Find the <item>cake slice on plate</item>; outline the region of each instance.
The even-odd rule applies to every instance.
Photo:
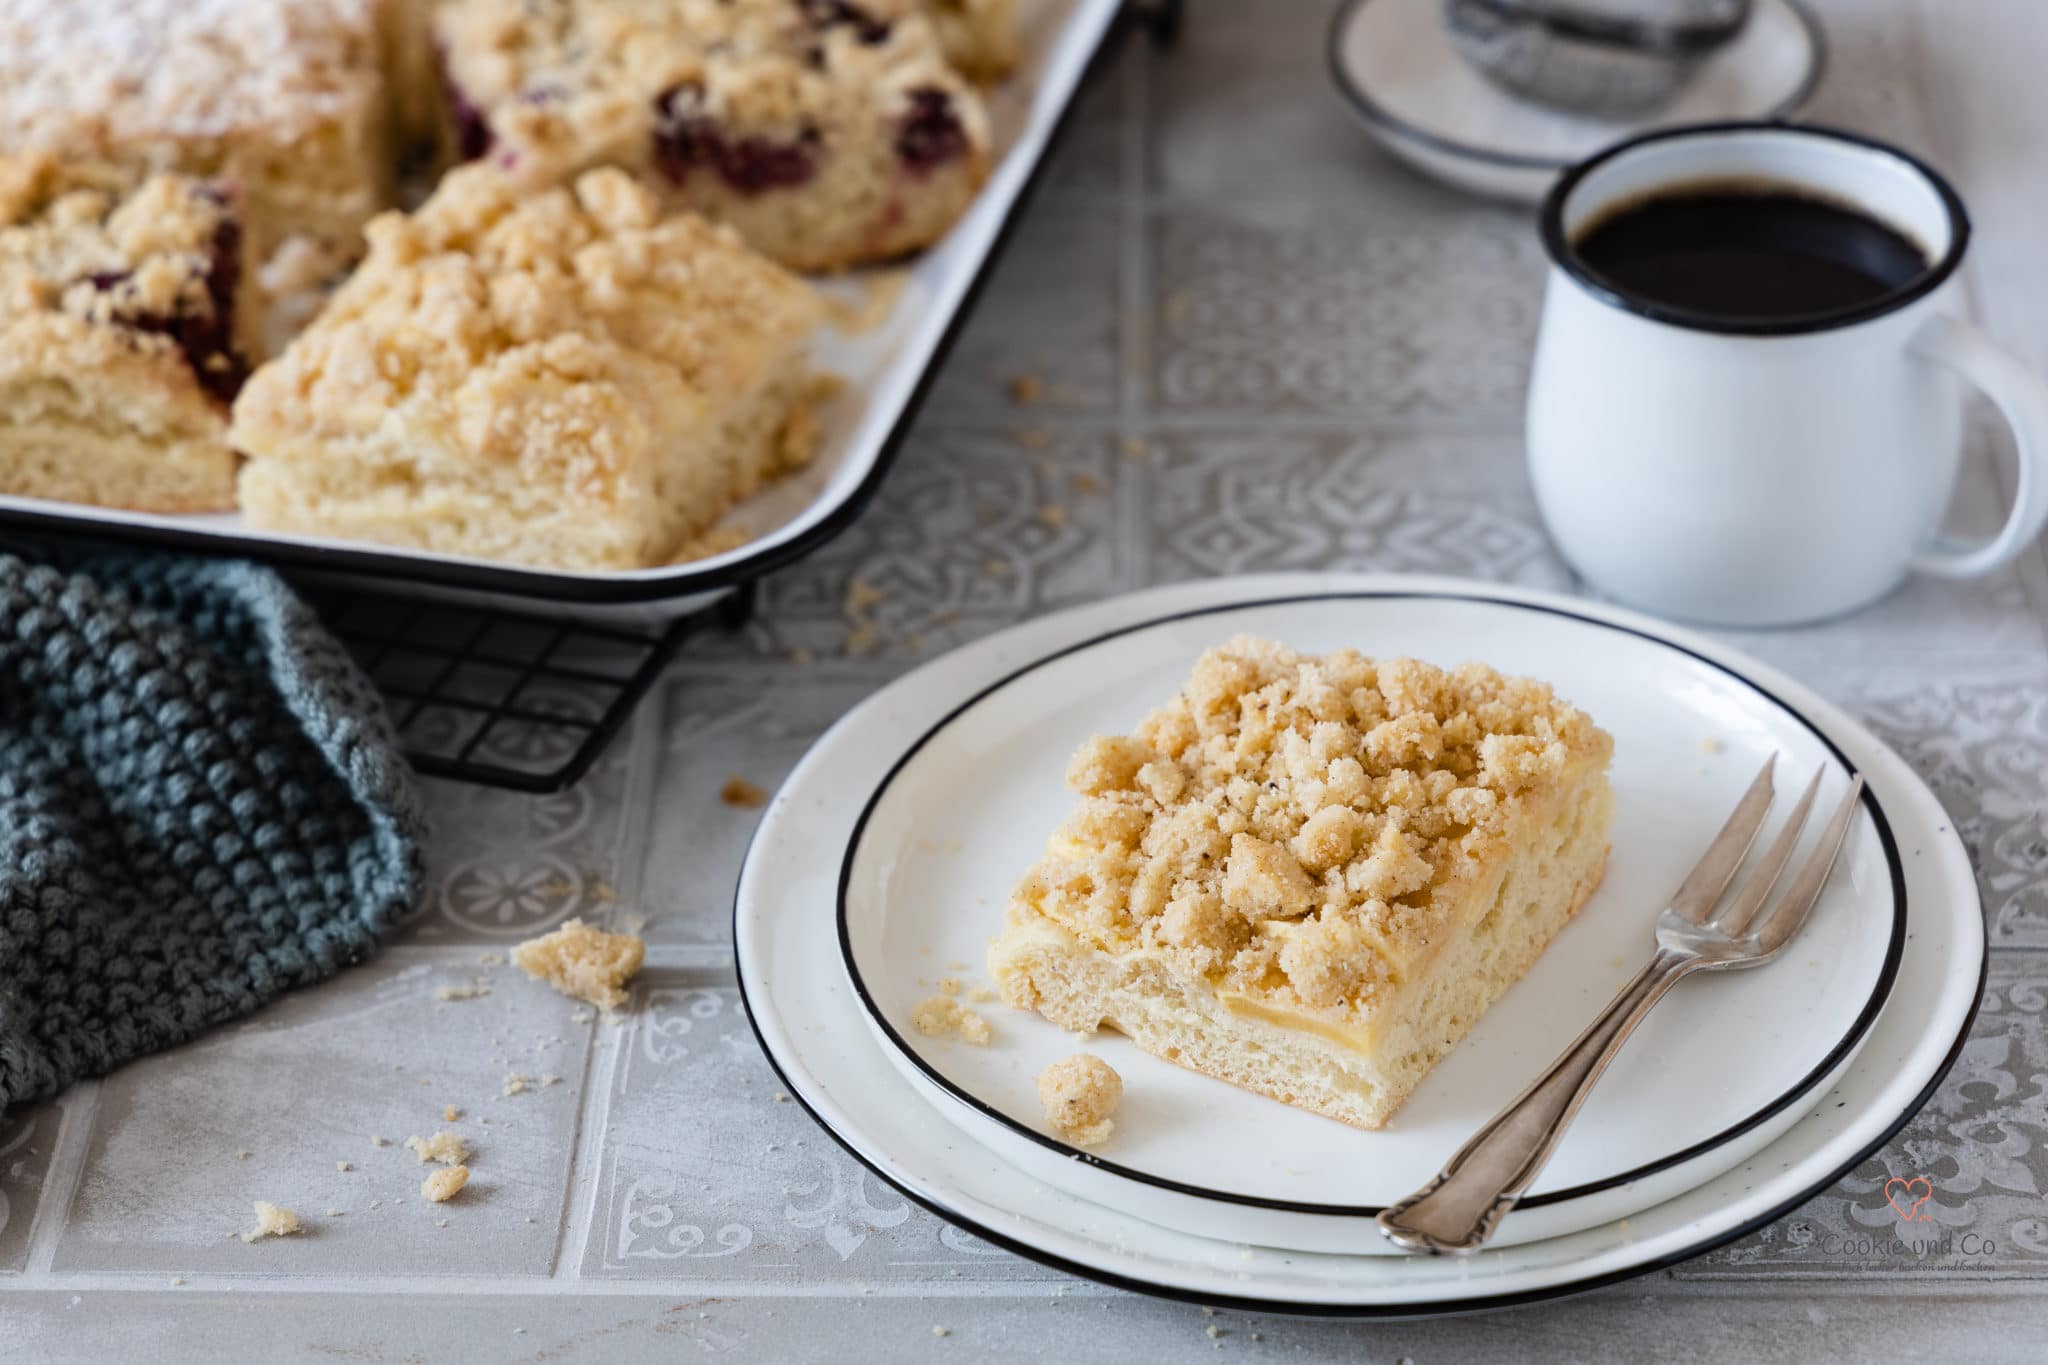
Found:
[[[1073,759],[1067,781],[1083,800],[1015,891],[988,962],[1005,998],[1073,1031],[1115,1027],[1153,1055],[1364,1129],[1381,1127],[1433,1067],[1528,968],[1599,883],[1605,866],[1611,815],[1610,737],[1545,685],[1470,663],[1451,672],[1409,659],[1375,661],[1347,651],[1319,658],[1244,636],[1204,655],[1180,695],[1145,719],[1131,736],[1092,739]]]

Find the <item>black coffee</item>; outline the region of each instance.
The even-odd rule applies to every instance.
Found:
[[[1771,187],[1716,185],[1675,190],[1637,201],[1592,224],[1575,242],[1575,253],[1594,274],[1623,296],[1730,322],[1792,321],[1852,309],[1905,287],[1929,269],[1930,262],[1920,246],[1887,225],[1841,205]]]

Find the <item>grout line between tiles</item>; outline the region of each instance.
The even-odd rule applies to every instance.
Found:
[[[552,1276],[555,1280],[576,1283],[580,1292],[593,1229],[597,1226],[596,1209],[602,1194],[600,1179],[622,1041],[635,1025],[630,1018],[611,1022],[601,1018],[591,1030],[585,1072],[586,1082],[564,1193],[564,1214],[555,1249]]]
[[[23,1279],[49,1273],[63,1229],[67,1224],[85,1171],[87,1152],[97,1112],[101,1083],[96,1080],[75,1085],[60,1098],[60,1116],[49,1168],[35,1211],[23,1271]]]

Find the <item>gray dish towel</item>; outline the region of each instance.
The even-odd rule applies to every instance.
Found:
[[[422,812],[379,698],[340,646],[274,573],[251,564],[148,557],[96,560],[68,573],[0,553],[0,1111],[182,1041],[360,960],[412,911],[421,883]]]

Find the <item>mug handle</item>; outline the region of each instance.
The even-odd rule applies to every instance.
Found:
[[[1950,317],[1936,317],[1921,327],[1909,344],[1910,351],[1952,371],[1987,395],[2002,413],[2016,440],[2018,476],[2014,505],[2003,528],[1992,538],[1972,542],[1937,534],[1912,558],[1913,569],[1938,576],[1958,578],[1982,575],[2006,563],[2030,544],[2048,518],[2048,384],[1969,323]]]

